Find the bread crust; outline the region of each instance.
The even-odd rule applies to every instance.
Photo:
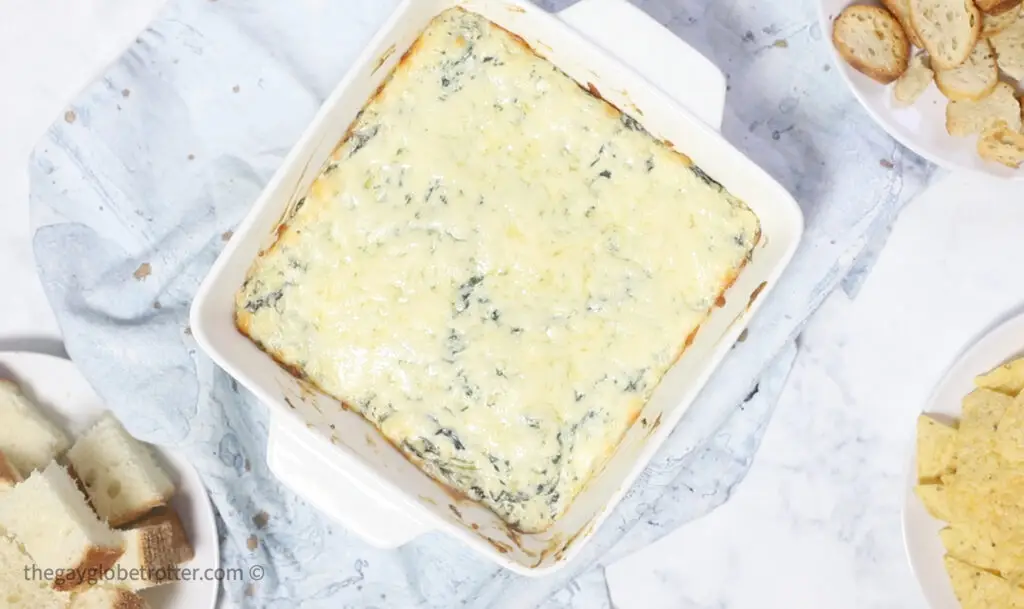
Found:
[[[173,491],[150,502],[140,506],[130,511],[119,514],[116,518],[110,518],[108,522],[111,527],[120,527],[140,519],[146,516],[156,509],[166,505],[173,495]]]
[[[96,509],[89,495],[89,493],[84,481],[69,461],[65,463],[62,459],[61,463],[65,465],[65,469],[71,479],[74,483],[89,507],[96,514]]]
[[[986,14],[997,16],[1005,13],[1017,7],[1021,6],[1022,0],[976,0],[977,7]]]
[[[169,567],[174,565],[172,549],[171,531],[168,526],[153,525],[141,528],[138,532],[140,536],[140,553],[142,566],[147,569],[153,570],[163,567]]]
[[[178,514],[174,508],[168,505],[158,508],[148,515],[132,524],[132,528],[161,526],[165,525],[169,527],[174,564],[181,564],[190,560],[194,557],[194,550]]]
[[[982,37],[987,39],[999,34],[1013,26],[1017,21],[1023,17],[1018,6],[1015,12],[1011,11],[995,16],[987,14],[983,17],[983,26]]]
[[[16,468],[9,461],[3,451],[0,451],[0,489],[10,488],[23,481],[23,478]]]
[[[833,44],[845,61],[855,69],[882,84],[892,83],[904,73],[909,64],[911,50],[910,43],[904,30],[898,19],[888,11],[880,7],[859,5],[854,5],[844,10],[834,22],[832,37]],[[890,25],[893,36],[888,40],[897,64],[897,69],[890,70],[870,65],[858,55],[857,51],[844,40],[841,28],[847,21],[863,14],[868,14],[870,18],[883,20]]]
[[[123,548],[93,547],[89,548],[78,564],[72,567],[72,573],[65,573],[63,577],[54,580],[52,586],[54,590],[67,592],[75,590],[85,584],[91,584],[90,579],[100,578],[106,571],[112,567],[123,554]]]
[[[910,18],[909,5],[909,0],[882,0],[882,4],[887,8],[900,23],[911,44],[917,48],[924,49],[924,44],[919,34],[914,27]]]

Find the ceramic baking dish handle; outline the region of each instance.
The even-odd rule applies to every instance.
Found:
[[[272,414],[267,451],[268,466],[277,478],[320,511],[335,520],[373,546],[386,549],[399,547],[431,529],[382,496],[372,476],[364,476],[354,468],[347,468],[338,461],[337,453],[327,460],[310,442],[318,440],[309,429],[298,426],[284,416]]]
[[[675,99],[708,125],[720,131],[723,116],[726,90],[726,78],[716,66],[662,25],[625,0],[581,0],[557,14],[563,21],[621,60],[657,87]]]

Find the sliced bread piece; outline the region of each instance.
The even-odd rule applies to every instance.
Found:
[[[985,14],[983,17],[983,26],[982,37],[988,38],[997,34],[1005,30],[1014,25],[1017,21],[1021,19],[1021,9],[1018,8],[1014,10],[1008,11],[999,15],[993,15]]]
[[[2,451],[0,451],[0,493],[13,487],[17,484],[24,480],[19,472],[10,462]]]
[[[68,448],[70,442],[66,434],[44,416],[14,382],[0,379],[0,448],[14,467],[25,477],[34,470],[42,468]]]
[[[1020,103],[1014,95],[1015,91],[1010,85],[1000,82],[991,94],[979,101],[951,101],[946,107],[946,129],[951,135],[961,137],[978,134],[999,121],[1005,122],[1012,130],[1019,131],[1022,123]]]
[[[999,122],[984,131],[978,141],[978,154],[987,161],[997,162],[1017,170],[1024,162],[1024,134],[1010,129],[1004,122]]]
[[[190,561],[194,556],[194,549],[177,512],[172,506],[168,505],[156,509],[147,516],[133,524],[133,527],[158,525],[169,526],[171,533],[174,564],[180,564]]]
[[[896,82],[893,88],[893,93],[897,105],[906,106],[913,104],[928,87],[934,77],[934,72],[929,68],[927,54],[922,51],[913,57],[907,70]]]
[[[923,42],[913,25],[910,16],[909,0],[882,0],[882,4],[888,9],[899,22],[912,45],[920,49],[924,48]]]
[[[67,458],[84,485],[91,503],[96,512],[112,526],[120,526],[138,519],[157,507],[164,505],[175,492],[174,485],[156,460],[148,447],[131,436],[110,413],[105,413],[74,445],[67,453]]]
[[[0,536],[0,606],[10,609],[66,609],[69,599],[68,593],[52,590],[49,581],[44,580],[41,572],[30,557],[22,550],[17,542],[11,538]]]
[[[982,15],[972,0],[910,0],[910,12],[913,26],[917,31],[931,57],[933,69],[952,69],[964,63],[972,52],[982,31]]]
[[[986,14],[993,15],[1001,15],[1020,7],[1021,0],[973,0],[980,10]]]
[[[995,54],[989,41],[984,39],[979,41],[971,55],[965,63],[958,67],[948,70],[939,70],[935,72],[935,81],[939,89],[948,99],[958,101],[982,99],[992,93],[999,81],[999,68],[997,67]]]
[[[133,590],[139,590],[177,579],[172,571],[176,569],[176,564],[173,559],[172,533],[168,525],[155,525],[153,526],[139,526],[123,532],[125,551],[121,558],[114,566],[112,570],[117,580],[117,584]]]
[[[130,589],[137,590],[180,580],[177,565],[191,559],[195,554],[188,540],[177,514],[171,507],[158,508],[158,512],[135,524],[123,533],[125,540],[125,553],[113,569],[121,584]]]
[[[1019,19],[1006,29],[990,38],[996,54],[999,68],[1014,79],[1024,80],[1024,19]]]
[[[125,589],[106,586],[95,586],[89,589],[77,594],[73,598],[69,609],[150,609],[148,603],[140,595]]]
[[[61,570],[51,584],[57,590],[73,590],[83,583],[100,578],[123,554],[122,537],[97,518],[65,469],[54,461],[43,470],[34,472],[28,479],[0,496],[0,526],[17,539],[40,568]]]
[[[858,71],[883,84],[891,83],[904,73],[908,66],[911,48],[909,41],[898,21],[892,14],[880,7],[859,5],[847,7],[836,19],[833,28],[833,43],[843,59]]]

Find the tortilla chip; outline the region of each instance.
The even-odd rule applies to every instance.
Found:
[[[962,464],[956,473],[945,477],[946,511],[954,532],[945,532],[943,541],[950,553],[960,559],[980,567],[997,570],[1007,578],[1018,578],[1024,571],[1024,504],[1019,500],[1024,494],[1024,474],[1020,468],[1010,466],[994,453],[983,461],[977,460]],[[955,552],[951,545],[960,548]]]
[[[1024,549],[1024,395],[1019,391],[1024,382],[1024,359],[1019,359],[975,379],[979,387],[963,398],[962,420],[955,429],[919,420],[919,464],[925,457],[934,469],[944,440],[954,443],[953,457],[938,477],[940,484],[922,484],[915,487],[915,492],[932,515],[951,524],[939,533],[946,552],[946,568],[963,609],[1024,609]]]
[[[953,471],[956,446],[957,430],[927,415],[923,414],[918,417],[917,430],[917,469],[919,481],[924,483],[938,480],[942,474]]]
[[[986,373],[975,378],[975,386],[982,388],[986,388],[1014,397],[1021,393],[1024,388],[1024,358],[1018,358],[993,369]]]
[[[997,553],[993,543],[988,537],[969,530],[958,525],[954,525],[943,529],[940,533],[940,538],[949,556],[977,568],[993,571],[999,571]]]
[[[1002,468],[1005,462],[993,450],[987,453],[975,455],[958,463],[957,472],[942,477],[945,488],[947,505],[946,511],[950,518],[950,523],[968,523],[972,525],[989,524],[996,524],[1000,505],[998,498],[1004,494],[1003,486],[1008,475]]]
[[[950,518],[949,504],[947,499],[946,488],[940,484],[922,484],[915,487],[914,492],[922,502],[929,514],[938,519],[949,522]]]
[[[995,441],[996,449],[1004,459],[1013,464],[1024,464],[1024,394],[1020,394],[1013,403],[1004,413],[998,425]]]
[[[954,591],[964,609],[1024,609],[1024,591],[1011,585],[1000,577],[946,555],[945,563]]]
[[[972,427],[986,428],[993,430],[1005,412],[1014,403],[1014,397],[986,388],[978,388],[968,394],[963,398],[962,407],[962,415],[959,428]]]
[[[955,459],[959,471],[959,463],[984,458],[990,453],[995,453],[995,433],[1004,414],[1014,404],[1014,398],[992,390],[981,388],[973,391],[963,399],[962,417],[956,437]]]

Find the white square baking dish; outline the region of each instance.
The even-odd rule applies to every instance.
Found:
[[[553,572],[576,555],[650,460],[759,307],[764,294],[771,290],[795,251],[803,229],[802,213],[791,195],[717,133],[724,105],[725,79],[715,67],[625,0],[584,0],[555,16],[524,0],[404,0],[326,102],[238,228],[199,289],[191,309],[191,327],[201,349],[270,408],[273,420],[267,457],[274,474],[311,503],[375,545],[392,548],[430,530],[444,531],[511,571],[534,576]],[[539,53],[579,82],[637,119],[653,134],[672,143],[733,194],[746,202],[760,219],[762,235],[750,261],[676,365],[670,369],[612,457],[551,529],[537,534],[517,533],[484,507],[446,489],[408,461],[366,420],[292,376],[234,328],[234,298],[253,259],[274,240],[274,231],[285,212],[303,195],[354,118],[433,16],[455,5],[478,13],[521,37]]]

